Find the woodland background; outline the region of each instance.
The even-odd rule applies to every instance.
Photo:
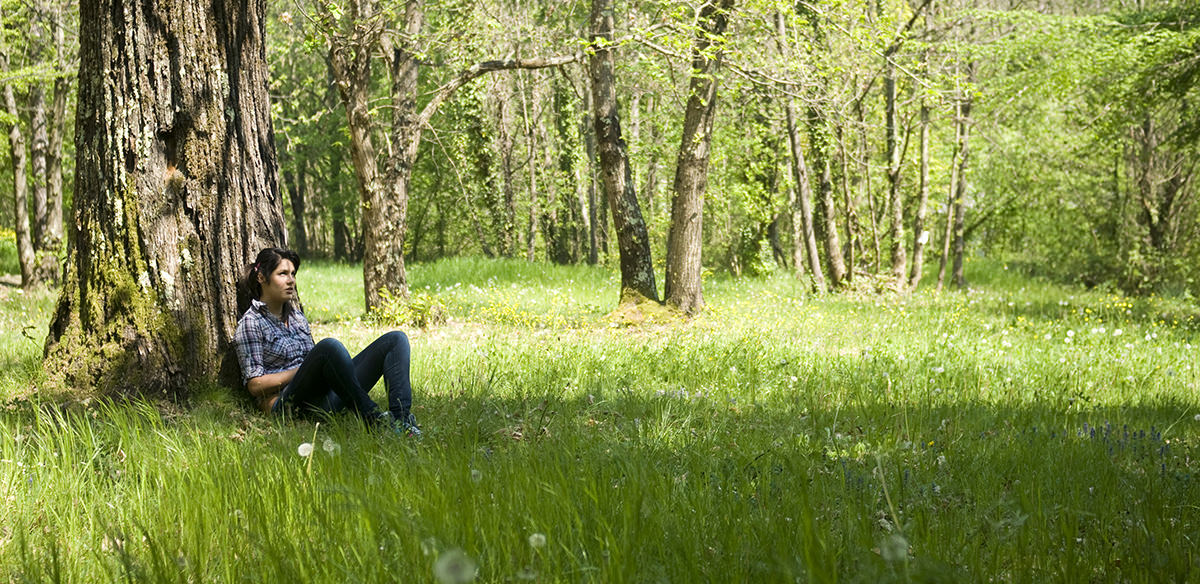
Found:
[[[1195,175],[1200,128],[1193,107],[1200,64],[1199,9],[1182,2],[1022,1],[850,1],[812,3],[746,2],[733,4],[724,34],[705,32],[699,3],[632,1],[614,6],[615,81],[635,189],[647,225],[656,268],[663,269],[695,39],[708,38],[707,56],[722,59],[704,202],[703,268],[743,275],[793,269],[821,289],[862,281],[908,289],[928,269],[930,282],[961,281],[961,255],[1002,255],[1026,272],[1134,293],[1196,294],[1199,290]],[[599,191],[587,67],[577,62],[545,69],[501,71],[462,85],[431,117],[413,165],[403,253],[411,262],[466,255],[544,259],[557,263],[616,262],[616,241],[607,202]],[[353,140],[370,140],[380,168],[396,148],[394,78],[380,47],[390,34],[404,36],[406,3],[269,2],[266,41],[278,166],[290,244],[306,256],[361,262],[364,252],[363,189],[381,188],[352,163]],[[24,285],[56,280],[64,252],[63,217],[71,217],[78,17],[72,2],[4,0],[1,63],[9,148],[0,150],[4,272],[22,273]],[[464,67],[491,59],[565,55],[587,50],[588,6],[577,2],[451,2],[424,2],[424,26],[408,46],[421,46],[418,95],[426,102]],[[352,73],[367,75],[364,133],[352,133],[339,87]],[[364,55],[365,73],[335,65],[337,54]]]

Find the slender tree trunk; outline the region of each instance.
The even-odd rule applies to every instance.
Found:
[[[942,251],[939,261],[939,267],[936,291],[941,292],[944,286],[946,270],[949,260],[953,238],[954,210],[957,198],[958,180],[961,165],[960,161],[965,145],[964,140],[965,122],[963,115],[961,98],[955,101],[955,148],[950,165],[951,172],[945,216],[945,223],[942,240]]]
[[[39,84],[29,88],[29,104],[31,137],[30,148],[30,160],[31,182],[34,211],[33,234],[34,253],[39,253],[43,250],[44,239],[49,228],[49,214],[46,179],[47,171],[46,162],[49,140],[47,111],[43,88]]]
[[[847,151],[844,136],[844,126],[839,123],[836,130],[836,136],[838,144],[839,161],[841,169],[841,186],[843,193],[845,229],[847,235],[846,252],[846,281],[849,282],[853,280],[858,250],[861,245],[860,237],[857,228],[857,216],[853,194],[849,180],[850,170]]]
[[[303,158],[300,162],[295,173],[284,172],[284,181],[290,188],[290,201],[293,219],[293,229],[292,233],[295,249],[301,254],[306,256],[309,252],[309,239],[305,223],[307,187],[307,172],[309,164],[307,158]]]
[[[589,59],[594,111],[593,115],[602,185],[611,208],[619,246],[622,279],[621,301],[636,300],[637,296],[658,301],[648,234],[634,190],[625,142],[622,138],[616,93],[614,73],[615,57],[612,43],[614,18],[611,0],[593,0],[591,16],[593,52]]]
[[[812,275],[813,289],[817,292],[825,292],[826,286],[818,252],[818,246],[814,226],[812,206],[812,194],[808,168],[804,155],[803,147],[795,119],[794,109],[790,99],[785,97],[785,112],[790,149],[792,154],[792,173],[796,188],[796,194],[792,207],[792,217],[794,240],[793,244],[797,249],[792,253],[799,277],[804,271],[798,267],[803,265],[799,249],[802,244],[807,253],[809,271]]]
[[[40,270],[56,283],[61,280],[59,256],[63,251],[64,231],[64,194],[63,165],[62,160],[66,118],[72,76],[60,71],[53,84],[53,95],[48,132],[48,144],[46,162],[47,208],[46,232],[43,237],[43,263]],[[64,34],[64,26],[61,6],[56,10],[55,39],[56,49],[61,67],[66,53]]]
[[[930,111],[926,98],[922,96],[920,104],[920,170],[917,208],[914,219],[913,256],[909,275],[908,288],[911,292],[916,290],[923,274],[924,260],[924,249],[930,235],[925,226],[929,196],[929,157]],[[928,8],[925,14],[925,28],[928,32],[933,29],[933,0],[929,0]],[[922,56],[923,69],[928,77],[932,51],[927,48]]]
[[[825,239],[826,255],[830,277],[830,283],[833,288],[841,288],[846,277],[846,269],[842,253],[836,222],[837,213],[833,197],[831,160],[828,151],[829,147],[826,132],[826,124],[821,115],[814,108],[811,113],[813,120],[810,130],[810,140],[815,164],[820,168],[819,189],[818,201],[821,209]]]
[[[376,148],[373,141],[370,103],[371,60],[378,46],[379,32],[375,27],[350,25],[351,33],[344,36],[331,36],[329,59],[333,76],[346,113],[350,140],[350,153],[358,184],[363,216],[363,237],[369,241],[365,247],[364,282],[366,308],[370,310],[380,303],[386,267],[377,264],[387,253],[387,241],[381,241],[380,234],[372,234],[371,229],[377,226],[387,229],[387,235],[395,237],[395,226],[385,225],[382,217],[387,211],[381,207],[388,205],[383,193],[382,177],[378,167]],[[348,16],[351,23],[374,12],[373,2],[352,2],[347,5],[351,11]]]
[[[506,81],[497,84],[502,88],[498,102],[498,121],[497,146],[500,156],[503,200],[503,210],[500,235],[500,252],[503,257],[512,257],[517,246],[515,182],[513,158],[514,145],[513,134],[513,122],[511,110],[512,89]]]
[[[856,112],[859,132],[858,157],[860,175],[862,179],[859,184],[860,190],[860,197],[866,199],[868,206],[868,211],[871,221],[871,232],[873,248],[873,272],[878,273],[881,267],[882,253],[879,229],[879,222],[875,199],[871,186],[871,177],[869,165],[869,145],[864,105],[865,95],[862,95],[856,104]]]
[[[583,92],[584,102],[584,110],[580,117],[579,133],[583,138],[587,164],[580,168],[580,172],[586,172],[586,177],[579,181],[581,185],[586,185],[586,192],[580,192],[581,200],[580,204],[583,214],[587,217],[588,243],[587,264],[596,266],[601,240],[601,219],[597,217],[598,207],[597,171],[599,164],[596,145],[595,126],[591,113],[595,109],[588,75],[584,75],[583,84],[586,88]]]
[[[570,96],[562,84],[560,76],[555,76],[553,84],[554,115],[555,135],[557,139],[557,168],[556,179],[549,182],[557,192],[555,208],[559,214],[554,221],[558,244],[552,247],[557,250],[551,256],[551,260],[561,264],[578,263],[584,245],[582,236],[583,226],[587,224],[586,217],[580,210],[586,210],[585,190],[581,187],[583,181],[571,180],[577,176],[574,152],[578,149],[578,141],[571,135],[572,123],[570,115]],[[548,161],[550,167],[554,161]]]
[[[22,289],[32,289],[38,282],[35,267],[35,257],[30,230],[30,219],[28,209],[28,182],[26,173],[27,151],[19,120],[19,111],[12,86],[6,83],[3,87],[6,112],[15,120],[8,129],[8,140],[10,146],[14,188],[14,206],[15,230]],[[7,74],[10,69],[7,55],[0,53],[0,72]]]
[[[964,98],[961,112],[963,119],[961,154],[959,160],[960,166],[957,178],[957,183],[954,207],[954,256],[953,275],[956,286],[965,292],[967,285],[963,269],[963,264],[965,248],[965,201],[967,186],[967,171],[970,155],[970,115],[972,104],[972,99],[969,95]],[[973,72],[973,64],[968,68],[968,72]]]
[[[929,107],[922,98],[921,109],[920,134],[920,168],[918,202],[914,219],[913,258],[909,276],[908,287],[909,291],[915,291],[921,279],[924,261],[923,257],[925,245],[928,241],[929,233],[926,229],[925,223],[927,212],[929,193]]]
[[[230,0],[127,4],[110,0],[85,0],[80,7],[80,75],[74,216],[70,234],[71,263],[51,323],[46,348],[46,370],[68,387],[93,388],[103,393],[182,396],[196,383],[239,383],[231,342],[239,310],[250,299],[238,296],[233,283],[261,246],[285,244],[267,88],[263,4]]]
[[[703,30],[696,36],[692,59],[692,74],[675,174],[671,222],[669,231],[664,295],[667,303],[690,315],[698,313],[704,306],[701,277],[702,263],[703,196],[706,190],[713,121],[715,117],[718,85],[717,75],[722,58],[720,50],[713,56],[707,54],[713,42],[723,37],[734,0],[719,0],[704,5],[699,16]]]
[[[536,87],[532,89],[524,86],[521,91],[523,121],[527,147],[527,163],[526,163],[530,202],[527,228],[525,241],[526,247],[526,260],[530,262],[535,260],[536,239],[538,228],[538,217],[540,213],[540,204],[538,194],[538,176],[537,149],[539,145],[539,137],[537,131],[539,125],[531,121],[531,110],[528,103],[528,95],[530,91],[537,91]]]
[[[788,207],[787,211],[791,233],[791,266],[797,278],[802,278],[806,272],[805,265],[805,253],[806,233],[800,207],[798,188],[792,186],[788,191]],[[791,159],[787,164],[791,168]]]
[[[644,181],[642,191],[642,200],[646,203],[647,213],[650,217],[656,217],[656,196],[658,189],[658,168],[662,152],[658,146],[661,140],[661,132],[658,124],[653,123],[655,108],[660,101],[651,96],[647,99],[647,113],[651,120],[649,134],[649,143],[653,145],[649,150]]]
[[[896,283],[902,283],[907,274],[906,264],[907,256],[905,248],[903,223],[904,219],[903,199],[900,187],[900,175],[901,157],[897,116],[895,68],[889,58],[885,68],[884,89],[885,96],[888,167],[887,172],[889,191],[889,206],[891,217],[891,259],[892,267],[891,274]]]

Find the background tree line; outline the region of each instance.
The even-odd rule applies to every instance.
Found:
[[[641,289],[654,299],[693,285],[685,310],[702,307],[699,268],[749,274],[788,269],[824,291],[863,283],[911,290],[927,273],[930,285],[963,284],[962,260],[969,253],[1005,253],[1030,271],[1138,292],[1197,292],[1196,143],[1200,131],[1193,108],[1200,47],[1196,9],[1180,2],[885,0],[818,2],[486,2],[268,2],[265,44],[280,183],[290,244],[308,256],[366,261],[369,307],[383,291],[406,292],[403,264],[464,253],[560,262],[620,262],[620,235],[633,203],[645,229],[642,264],[667,277]],[[78,16],[69,3],[53,0],[3,1],[3,122],[9,132],[0,185],[13,195],[0,218],[10,230],[24,285],[55,280],[63,253],[63,216],[70,217]],[[605,177],[605,126],[598,129],[597,54],[611,56],[610,78],[628,175],[630,199],[613,207]],[[598,43],[596,13],[611,19],[607,40]]]

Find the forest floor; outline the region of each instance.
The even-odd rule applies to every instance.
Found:
[[[706,312],[689,321],[628,328],[605,317],[616,304],[617,278],[611,269],[457,258],[410,268],[417,307],[442,306],[449,320],[422,329],[401,325],[412,336],[416,413],[426,433],[421,442],[371,433],[344,416],[319,423],[267,419],[250,408],[239,389],[201,388],[187,404],[99,403],[67,409],[15,397],[41,380],[40,354],[54,294],[5,291],[0,310],[0,580],[17,581],[580,581],[771,582],[816,581],[1200,581],[1200,311],[1192,299],[1136,298],[1022,277],[996,261],[968,263],[969,292],[814,295],[787,274],[705,280]],[[354,351],[417,310],[397,304],[375,318],[362,318],[361,267],[313,262],[299,272],[301,295],[316,337],[336,336]]]

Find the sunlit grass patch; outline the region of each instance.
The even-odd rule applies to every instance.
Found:
[[[781,272],[761,279],[708,278],[705,313],[695,319],[641,327],[611,328],[603,317],[615,304],[615,276],[609,268],[472,259],[411,266],[413,289],[445,303],[451,319],[423,330],[411,329],[416,410],[427,436],[419,443],[369,433],[351,417],[295,422],[262,417],[236,391],[210,387],[185,407],[93,403],[66,411],[43,403],[11,401],[0,415],[0,495],[8,521],[0,531],[0,577],[16,580],[266,580],[319,581],[472,578],[476,581],[1055,581],[1195,579],[1200,559],[1190,543],[1200,537],[1200,400],[1196,329],[1162,316],[1181,311],[1176,299],[1136,299],[1009,278],[962,293],[812,295],[805,284]],[[353,266],[313,263],[301,270],[301,293],[318,337],[335,336],[357,351],[385,330],[361,318],[361,273]],[[14,331],[24,322],[45,324],[50,297],[0,310],[8,329],[0,347],[15,357],[10,387],[35,385],[40,347]]]

